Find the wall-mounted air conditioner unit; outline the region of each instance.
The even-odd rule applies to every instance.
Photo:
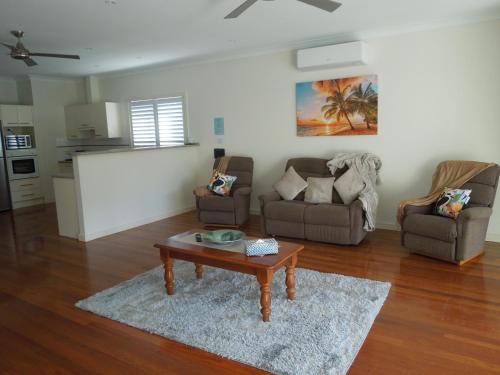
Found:
[[[347,43],[300,50],[297,51],[297,68],[300,70],[308,70],[323,69],[335,67],[342,67],[366,64],[365,44],[362,42],[350,42],[352,43]]]

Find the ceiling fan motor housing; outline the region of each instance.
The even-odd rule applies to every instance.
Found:
[[[16,49],[11,52],[10,56],[15,59],[19,60],[23,60],[29,58],[29,53],[28,51]]]

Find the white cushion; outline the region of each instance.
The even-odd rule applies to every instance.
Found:
[[[359,193],[364,189],[365,185],[361,177],[356,173],[351,170],[353,169],[348,169],[345,173],[334,182],[334,186],[336,190],[341,198],[344,204],[350,204],[359,197]]]
[[[282,198],[286,200],[292,200],[309,185],[295,170],[292,165],[286,172],[280,180],[274,184],[273,188],[277,191]]]
[[[332,192],[335,179],[334,177],[324,178],[308,177],[307,180],[308,185],[306,190],[305,195],[304,201],[311,203],[332,203]]]

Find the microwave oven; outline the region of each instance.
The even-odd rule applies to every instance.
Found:
[[[13,180],[30,178],[39,177],[39,173],[38,166],[37,156],[31,155],[33,156],[28,156],[10,157],[6,159],[9,180]]]
[[[6,148],[9,149],[27,149],[32,148],[32,143],[31,136],[29,135],[7,135],[5,136]]]

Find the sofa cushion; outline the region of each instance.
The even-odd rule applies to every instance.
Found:
[[[322,178],[312,177],[308,177],[307,180],[308,185],[305,192],[305,196],[304,201],[310,203],[332,203],[333,184],[335,179],[334,177]]]
[[[334,204],[320,204],[318,205],[312,205],[305,208],[305,223],[307,224],[324,225],[342,227],[349,227],[350,223],[349,206]]]
[[[304,223],[304,211],[310,204],[304,202],[298,201],[274,201],[268,203],[264,208],[264,213],[266,218],[269,219],[278,220],[288,222]]]
[[[449,242],[454,242],[457,236],[457,228],[456,221],[453,219],[445,217],[433,215],[417,214],[411,214],[404,219],[403,227],[404,231],[414,234]]]
[[[207,188],[214,193],[221,196],[230,196],[231,188],[237,177],[224,174],[215,170],[208,184]]]
[[[435,204],[434,213],[438,215],[451,218],[456,219],[462,210],[465,204],[469,202],[470,198],[471,190],[465,189],[457,189],[445,188],[443,192],[440,196]]]
[[[234,201],[233,197],[225,197],[214,195],[211,195],[199,198],[198,205],[199,205],[199,209],[204,210],[211,211],[215,211],[234,212]]]
[[[302,191],[308,186],[307,182],[297,173],[293,167],[290,167],[285,173],[279,181],[274,184],[274,188],[280,195],[283,199],[288,200],[292,200]]]
[[[341,198],[344,204],[348,205],[358,198],[359,194],[365,186],[365,184],[361,177],[355,172],[351,169],[348,169],[345,173],[334,182],[334,186]]]

